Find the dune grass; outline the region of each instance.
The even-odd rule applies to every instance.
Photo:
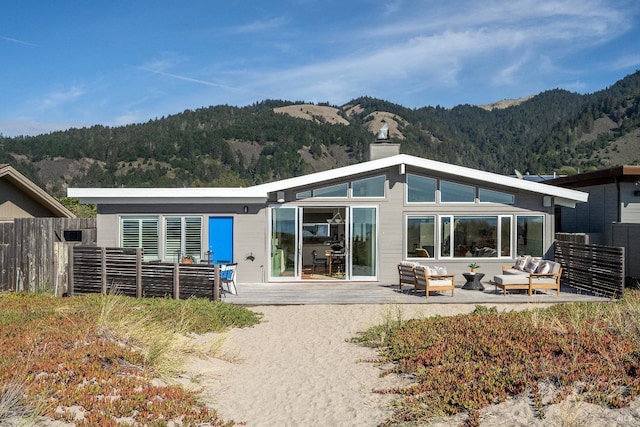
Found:
[[[585,401],[617,408],[625,406],[640,393],[640,291],[627,291],[621,301],[606,303],[572,303],[520,312],[500,312],[494,307],[478,306],[473,314],[393,322],[371,328],[353,341],[377,348],[380,358],[374,361],[385,367],[384,374],[401,374],[412,379],[413,385],[377,391],[398,394],[393,416],[386,425],[424,425],[435,417],[467,413],[466,425],[474,426],[480,425],[480,409],[526,392],[532,396],[537,415],[543,419],[546,405],[562,402],[574,391]]]
[[[0,295],[0,422],[4,419],[37,415],[74,422],[77,426],[94,425],[106,426],[130,423],[145,425],[166,425],[170,421],[177,421],[185,425],[207,424],[212,426],[233,425],[232,421],[220,420],[215,410],[204,407],[198,400],[197,394],[176,385],[158,385],[154,378],[169,378],[179,372],[185,356],[193,351],[186,338],[190,333],[220,332],[232,327],[248,327],[258,323],[261,316],[246,309],[228,304],[198,299],[179,301],[164,299],[137,299],[114,295],[91,295],[84,297],[56,298],[42,294],[9,293]]]

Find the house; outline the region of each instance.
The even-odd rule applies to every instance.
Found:
[[[568,176],[545,181],[549,184],[569,189],[575,189],[589,194],[588,203],[581,204],[574,209],[559,208],[557,213],[556,228],[558,232],[575,233],[583,233],[587,235],[589,243],[594,244],[625,247],[625,254],[626,276],[640,278],[640,166],[615,166],[614,167],[602,170]]]
[[[43,290],[47,286],[61,283],[61,273],[66,253],[66,245],[95,242],[95,219],[78,218],[54,198],[11,166],[3,163],[0,167],[0,291],[14,290],[21,291]]]
[[[377,143],[370,146],[370,161],[245,188],[70,188],[67,195],[97,205],[97,241],[99,246],[143,247],[145,260],[179,261],[183,255],[192,255],[198,261],[237,262],[239,283],[296,282],[335,280],[393,283],[397,281],[397,263],[404,259],[447,267],[450,273],[466,272],[471,261],[478,262],[485,273],[493,274],[520,254],[552,257],[555,206],[573,207],[588,200],[588,193],[537,183],[399,153],[399,144]]]
[[[0,222],[13,222],[14,219],[19,218],[51,217],[64,218],[74,218],[76,216],[46,192],[8,164],[2,164],[0,167]]]

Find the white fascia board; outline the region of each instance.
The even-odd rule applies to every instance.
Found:
[[[204,203],[231,204],[243,203],[247,204],[258,203],[265,203],[267,199],[267,194],[260,191],[255,191],[249,188],[210,188],[199,187],[195,188],[68,188],[67,193],[69,197],[79,198],[81,203],[108,204],[187,204]]]
[[[320,183],[324,181],[347,177],[399,165],[409,165],[416,168],[436,172],[454,177],[465,177],[476,181],[500,185],[509,188],[522,190],[579,202],[586,202],[588,198],[588,193],[520,179],[503,175],[413,156],[404,154],[393,156],[302,176],[259,185],[250,188],[263,191],[267,193]]]

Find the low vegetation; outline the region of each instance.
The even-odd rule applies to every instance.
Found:
[[[179,372],[185,356],[196,351],[185,338],[191,333],[219,332],[232,327],[248,327],[259,322],[260,316],[246,309],[228,304],[198,299],[179,301],[164,299],[136,299],[119,296],[92,295],[84,297],[56,298],[42,294],[7,293],[0,296],[0,424],[12,418],[26,419],[41,416],[72,422],[77,426],[146,425],[151,426],[204,424],[214,426],[231,425],[235,423],[220,419],[215,411],[199,403],[197,394],[165,380]]]
[[[499,312],[494,308],[478,306],[473,314],[405,321],[397,317],[367,331],[354,341],[377,348],[381,357],[375,361],[385,368],[384,374],[399,374],[412,379],[410,386],[387,389],[377,392],[399,394],[393,416],[386,425],[424,425],[432,418],[467,413],[466,425],[474,426],[480,425],[480,409],[524,393],[530,393],[538,417],[544,418],[546,405],[561,402],[574,392],[581,400],[617,408],[625,406],[640,394],[640,291],[627,291],[624,299],[614,303],[575,303],[519,312]]]

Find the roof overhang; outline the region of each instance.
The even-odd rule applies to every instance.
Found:
[[[521,179],[484,171],[404,154],[401,154],[380,159],[302,176],[259,185],[250,188],[265,190],[268,193],[315,184],[324,181],[356,175],[397,166],[404,172],[407,166],[428,171],[437,172],[440,176],[461,177],[467,178],[478,182],[501,186],[510,189],[527,191],[553,197],[555,202],[569,203],[588,202],[588,193]]]
[[[79,198],[81,203],[106,204],[193,204],[197,203],[234,204],[240,203],[249,204],[261,204],[266,202],[267,195],[263,192],[252,191],[251,188],[199,188],[68,188],[68,196]]]
[[[382,170],[397,166],[403,174],[407,166],[428,172],[434,172],[443,177],[459,178],[463,177],[477,182],[500,186],[506,189],[526,191],[552,197],[555,203],[565,206],[571,206],[588,200],[588,193],[584,192],[511,177],[408,155],[401,154],[357,164],[244,188],[68,188],[69,197],[78,197],[82,203],[111,204],[152,204],[165,203],[174,204],[197,203],[216,203],[227,204],[242,203],[246,204],[267,202],[269,195],[275,192],[313,185],[319,183]]]
[[[37,185],[8,164],[0,165],[0,178],[5,179],[27,194],[34,200],[51,212],[55,217],[66,218],[76,218],[75,214],[70,211],[53,197]]]

